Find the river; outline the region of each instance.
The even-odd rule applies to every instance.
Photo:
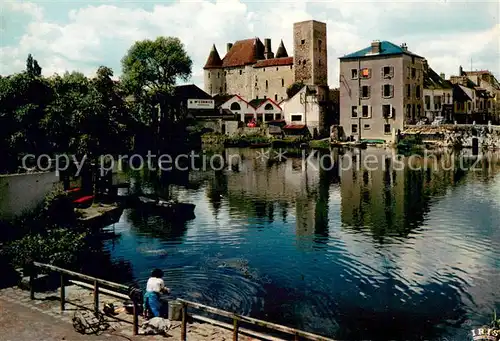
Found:
[[[114,228],[120,235],[118,239],[106,242],[105,247],[116,262],[130,262],[134,276],[143,286],[154,266],[165,270],[165,284],[171,288],[173,297],[179,297],[339,339],[403,340],[468,340],[471,329],[490,322],[494,309],[500,312],[500,164],[495,160],[474,164],[474,160],[462,155],[445,153],[425,163],[422,157],[397,161],[394,151],[381,148],[370,148],[366,150],[337,151],[309,158],[293,157],[252,149],[225,149],[223,158],[229,163],[221,170],[202,169],[157,177],[146,172],[128,172],[133,190],[168,195],[196,204],[195,219],[180,223],[142,214],[134,209],[126,209]]]

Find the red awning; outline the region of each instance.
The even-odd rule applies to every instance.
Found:
[[[297,130],[306,128],[306,125],[287,125],[282,128],[284,129],[295,129]]]

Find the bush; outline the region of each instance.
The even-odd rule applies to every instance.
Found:
[[[63,189],[62,186],[56,186],[45,198],[43,205],[43,215],[45,219],[46,224],[50,226],[54,226],[65,227],[74,226],[76,222],[76,216],[71,198],[68,195]]]
[[[79,255],[84,251],[85,243],[86,233],[80,233],[65,229],[56,229],[43,233],[31,234],[27,235],[22,238],[11,243],[5,248],[5,255],[10,259],[12,264],[17,267],[21,267],[25,268],[31,261],[37,261],[43,263],[51,264],[62,267],[67,267],[73,265],[77,260]]]

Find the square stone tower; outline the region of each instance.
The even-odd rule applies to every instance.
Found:
[[[327,32],[326,23],[311,20],[302,22],[294,23],[294,62],[295,82],[304,82],[305,84],[312,85],[324,86],[328,85],[327,52]]]

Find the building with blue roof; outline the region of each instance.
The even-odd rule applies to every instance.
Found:
[[[424,69],[425,59],[417,54],[410,52],[405,44],[397,45],[387,41],[373,41],[369,46],[339,58],[340,62],[340,123],[347,137],[356,140],[376,139],[388,142],[394,141],[397,132],[403,130],[405,125],[417,123],[425,114],[423,101]]]

